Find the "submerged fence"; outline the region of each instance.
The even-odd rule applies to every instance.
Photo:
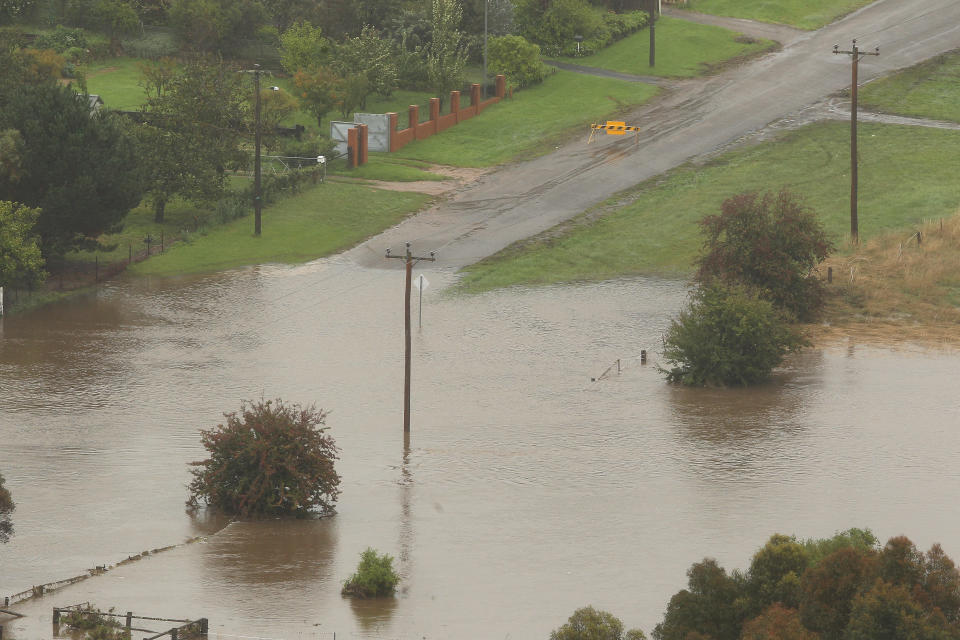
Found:
[[[207,618],[200,618],[196,620],[174,619],[151,616],[145,616],[135,615],[129,611],[123,614],[115,613],[111,611],[104,612],[91,607],[89,603],[82,603],[63,607],[53,607],[53,625],[59,625],[62,615],[98,618],[123,618],[126,622],[121,626],[129,632],[135,631],[148,634],[143,640],[156,640],[162,638],[168,638],[175,640],[195,637],[206,638],[208,634],[209,624]],[[180,623],[178,626],[159,632],[153,630],[133,627],[133,620]]]

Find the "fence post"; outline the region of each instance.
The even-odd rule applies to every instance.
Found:
[[[460,97],[460,91],[456,90],[450,91],[450,113],[455,115],[455,122],[459,123]]]
[[[358,131],[357,127],[353,127],[348,130],[347,142],[348,146],[348,168],[352,169],[357,167],[359,162],[358,153]]]
[[[398,120],[398,114],[394,112],[387,113],[389,125],[389,151],[392,152],[397,151],[398,144],[396,139]]]
[[[368,155],[368,124],[360,124],[359,127],[358,141],[359,151],[359,165],[363,165],[367,163]]]
[[[52,617],[53,624],[59,624],[60,620],[60,609],[55,607],[53,609],[53,619]]]
[[[440,108],[440,102],[439,98],[430,98],[429,107],[429,114],[431,125],[432,133],[436,134],[438,131]]]
[[[480,115],[481,109],[481,85],[477,83],[473,83],[471,86],[471,106],[475,108],[475,115]]]
[[[129,632],[132,626],[132,612],[128,611],[127,613],[126,611],[126,628]]]
[[[209,628],[208,619],[206,618],[202,618],[199,620],[200,624],[200,633],[204,636],[208,635]]]
[[[503,99],[505,96],[505,76],[502,74],[500,74],[495,77],[495,93],[496,97]]]
[[[178,634],[178,629],[173,627],[170,631],[171,640],[177,640]]]
[[[418,139],[417,133],[417,129],[419,122],[419,105],[410,105],[408,109],[408,124],[409,128],[413,129],[413,138]]]

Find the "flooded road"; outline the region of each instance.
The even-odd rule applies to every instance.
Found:
[[[298,267],[261,267],[190,280],[112,282],[94,296],[3,320],[0,346],[0,468],[17,503],[14,539],[0,547],[0,597],[200,535],[205,539],[154,555],[15,607],[25,619],[0,619],[6,639],[49,638],[51,608],[84,601],[150,616],[211,619],[211,637],[330,638],[545,638],[577,608],[591,603],[650,633],[692,562],[711,555],[729,569],[742,566],[773,531],[821,537],[852,526],[872,528],[882,540],[904,532],[923,548],[940,541],[950,556],[960,556],[960,514],[955,506],[960,477],[960,401],[955,392],[960,356],[921,349],[887,350],[850,344],[809,351],[791,360],[770,385],[751,390],[689,390],[667,386],[655,369],[661,334],[685,299],[684,283],[653,278],[452,298],[441,292],[454,276],[429,269],[420,330],[414,301],[413,419],[410,449],[404,450],[402,432],[402,271],[360,269],[341,258]],[[337,467],[344,481],[336,516],[317,521],[225,522],[184,512],[188,462],[204,456],[197,431],[214,425],[243,399],[262,396],[322,406],[343,456]],[[403,581],[396,600],[355,603],[340,597],[340,587],[368,545],[394,556]],[[624,370],[591,382],[619,358]],[[640,366],[640,349],[649,351],[651,364]]]

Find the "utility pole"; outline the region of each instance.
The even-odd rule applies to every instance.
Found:
[[[410,399],[411,377],[411,332],[410,303],[412,284],[412,268],[415,263],[423,260],[430,261],[435,261],[435,252],[430,252],[429,257],[412,256],[409,241],[406,245],[405,255],[391,255],[391,249],[386,249],[386,258],[397,258],[405,260],[405,298],[404,309],[405,331],[405,366],[404,389],[404,429],[405,438],[408,438],[410,431]]]
[[[655,28],[658,0],[648,0],[649,18],[649,66],[654,69],[655,66]]]
[[[851,111],[851,183],[850,206],[851,239],[854,244],[858,244],[858,171],[857,138],[858,83],[858,64],[861,57],[868,55],[879,56],[879,46],[872,52],[864,52],[859,50],[856,39],[853,39],[851,51],[839,51],[839,45],[834,45],[833,54],[844,54],[851,55],[852,60]]]
[[[483,99],[487,99],[487,35],[488,13],[488,8],[489,0],[484,0],[484,29],[483,52],[483,84],[482,93]]]
[[[255,235],[261,235],[261,216],[262,208],[261,185],[261,128],[260,124],[261,114],[260,77],[260,64],[254,64],[255,106],[255,168],[254,201],[255,223]]]

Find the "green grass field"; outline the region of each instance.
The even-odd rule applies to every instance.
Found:
[[[716,15],[750,19],[766,22],[784,24],[807,30],[815,30],[840,18],[872,2],[874,0],[689,0],[685,8],[698,12]]]
[[[421,194],[389,192],[353,184],[328,182],[306,189],[297,196],[284,199],[263,210],[263,228],[261,237],[254,236],[252,215],[209,229],[204,233],[190,234],[190,240],[172,245],[164,254],[134,265],[129,271],[136,274],[165,276],[214,271],[245,265],[275,262],[284,263],[303,262],[342,251],[391,226],[427,204],[430,198]],[[153,223],[147,222],[140,234],[150,229]],[[127,221],[136,225],[137,219]]]
[[[582,125],[585,140],[589,132],[586,126],[590,121],[599,122],[631,106],[643,103],[655,94],[656,89],[649,85],[561,71],[548,77],[543,83],[514,93],[513,97],[490,107],[480,115],[447,130],[443,134],[410,144],[393,156],[455,166],[472,167],[486,167],[507,161],[522,155],[532,154],[553,148],[553,143],[568,140],[570,128]]]
[[[431,165],[419,161],[396,157],[396,154],[382,153],[371,153],[366,164],[354,169],[347,169],[345,163],[336,163],[329,174],[361,179],[404,182],[415,181],[441,181],[449,179],[442,175],[425,170]]]
[[[147,61],[134,58],[120,57],[101,61],[85,66],[82,71],[87,74],[87,86],[90,94],[99,94],[104,101],[105,108],[123,110],[137,110],[145,101],[146,95],[139,66]]]
[[[777,46],[773,41],[745,39],[740,34],[718,27],[698,24],[676,18],[662,17],[656,22],[656,54],[655,67],[649,67],[649,31],[645,29],[633,34],[590,56],[561,58],[566,62],[637,75],[647,75],[667,77],[690,77],[704,74],[726,63],[769,50]]]
[[[569,281],[600,280],[639,274],[688,272],[702,242],[696,222],[706,215],[716,213],[724,199],[744,191],[788,188],[804,196],[823,221],[829,233],[841,247],[847,241],[849,229],[849,129],[846,123],[813,124],[769,142],[726,154],[702,167],[683,167],[616,196],[602,206],[538,238],[515,245],[468,269],[461,285],[464,290],[478,291],[517,284],[540,284]],[[960,186],[955,169],[960,163],[960,132],[899,126],[862,124],[860,130],[860,170],[859,229],[862,240],[922,220],[952,215],[960,202]]]
[[[859,101],[862,108],[872,110],[910,116],[960,122],[960,49],[950,53],[939,56],[891,76],[867,84],[859,92]]]

